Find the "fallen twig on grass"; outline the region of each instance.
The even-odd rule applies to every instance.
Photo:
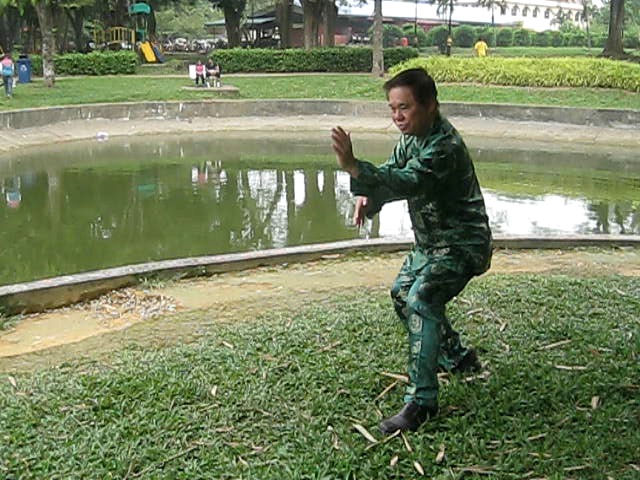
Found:
[[[548,350],[561,346],[571,343],[572,341],[571,339],[567,339],[565,340],[559,341],[539,347],[538,350]]]
[[[375,397],[374,401],[377,401],[383,397],[391,390],[400,383],[398,382],[400,381],[396,380],[395,381],[386,387],[379,395]]]
[[[409,379],[407,375],[402,374],[398,374],[390,372],[383,371],[382,373],[381,371],[381,375],[391,378],[395,379],[404,383],[409,383]]]

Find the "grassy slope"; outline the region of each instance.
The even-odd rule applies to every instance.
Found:
[[[415,475],[414,462],[419,462],[429,478],[487,478],[479,471],[495,472],[494,478],[600,479],[610,476],[619,480],[637,478],[640,406],[638,390],[640,279],[613,277],[595,279],[499,275],[474,280],[449,311],[466,338],[480,348],[490,374],[485,380],[452,378],[441,390],[442,414],[418,432],[407,436],[411,452],[398,437],[368,449],[368,443],[352,426],[360,422],[381,440],[375,429],[378,408],[387,415],[400,407],[401,391],[397,387],[379,401],[374,398],[393,381],[380,373],[384,371],[404,372],[405,337],[393,316],[386,292],[349,292],[295,313],[267,312],[261,321],[215,326],[196,344],[142,351],[133,347],[114,355],[111,364],[76,363],[33,374],[20,374],[0,383],[0,474],[12,478],[370,478],[410,478]],[[447,457],[440,466],[434,461],[442,444]],[[389,464],[395,454],[400,458],[395,468]]]
[[[204,92],[181,91],[182,86],[192,85],[188,78],[128,76],[110,77],[60,78],[53,89],[46,88],[40,80],[26,85],[17,85],[13,99],[0,99],[0,110],[91,103],[169,100],[196,100],[212,97]],[[327,74],[307,76],[225,76],[224,81],[240,88],[242,99],[294,98],[383,100],[382,80],[368,75],[335,75]],[[450,85],[444,84],[439,86],[441,101],[449,101],[546,105],[560,105],[596,108],[618,108],[640,110],[640,94],[618,90],[588,89],[493,87],[474,85]]]

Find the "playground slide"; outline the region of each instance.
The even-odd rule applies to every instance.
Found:
[[[163,63],[165,62],[165,58],[164,57],[160,51],[157,46],[152,44],[153,53],[155,54],[156,58],[159,63]]]
[[[140,44],[140,49],[143,55],[146,62],[149,63],[155,63],[158,61],[154,52],[152,46],[150,42],[144,42]]]

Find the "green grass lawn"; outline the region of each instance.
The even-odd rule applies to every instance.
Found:
[[[185,78],[130,76],[95,77],[72,77],[59,79],[54,88],[46,88],[40,79],[28,84],[18,84],[13,99],[0,99],[0,110],[43,107],[92,103],[185,100],[198,100],[211,97],[204,92],[181,91],[181,86],[190,86],[191,82]],[[384,100],[382,89],[383,80],[365,74],[354,75],[326,74],[320,75],[265,76],[225,76],[222,81],[240,87],[241,99],[277,99],[281,98],[304,99],[337,99]],[[439,88],[440,101],[454,102],[507,103],[529,105],[559,105],[595,108],[618,108],[640,110],[640,94],[620,90],[571,88],[528,88],[441,84]]]
[[[630,480],[638,478],[640,434],[640,337],[640,279],[631,277],[573,278],[564,276],[498,275],[475,279],[449,309],[454,323],[480,352],[486,367],[478,378],[445,377],[441,390],[441,414],[416,433],[384,440],[375,428],[382,414],[394,413],[401,405],[401,386],[382,394],[394,381],[382,372],[404,373],[406,344],[385,291],[347,292],[295,312],[275,311],[228,326],[209,321],[210,312],[196,312],[203,327],[201,340],[176,347],[142,348],[133,345],[98,362],[78,360],[40,372],[4,374],[0,387],[0,477],[34,479],[107,478],[262,479],[346,479],[415,478],[417,462],[429,479],[491,478],[604,479]],[[378,441],[370,444],[353,426],[362,424]],[[436,459],[442,449],[445,456],[439,464]]]

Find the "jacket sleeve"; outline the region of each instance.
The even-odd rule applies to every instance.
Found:
[[[459,149],[445,139],[422,149],[415,149],[414,153],[409,155],[401,141],[396,147],[390,159],[384,164],[377,167],[368,162],[358,161],[359,175],[357,179],[352,179],[351,189],[354,194],[368,196],[372,200],[370,212],[377,213],[384,203],[407,198],[418,195],[427,200],[434,198],[440,185],[443,185],[454,170]]]

